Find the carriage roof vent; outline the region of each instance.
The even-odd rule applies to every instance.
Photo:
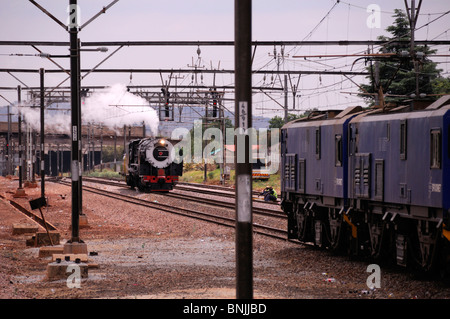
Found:
[[[425,109],[429,110],[438,109],[446,105],[450,104],[450,95],[444,95],[436,101],[434,102]]]
[[[353,107],[348,107],[342,111],[337,115],[335,117],[336,119],[340,119],[350,114],[356,113],[362,111],[362,107],[360,106],[351,106]]]

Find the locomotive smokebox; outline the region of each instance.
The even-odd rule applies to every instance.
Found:
[[[127,184],[133,188],[136,187],[142,191],[168,191],[172,190],[179,176],[182,176],[182,168],[183,162],[179,163],[175,161],[174,146],[169,140],[162,138],[146,138],[133,141],[129,143]]]

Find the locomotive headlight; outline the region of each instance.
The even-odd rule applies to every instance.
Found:
[[[163,139],[162,138],[159,142],[159,144],[164,145],[165,145],[166,141]]]

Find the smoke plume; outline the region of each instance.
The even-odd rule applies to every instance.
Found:
[[[94,92],[91,96],[85,99],[81,106],[82,110],[82,125],[90,124],[100,124],[121,133],[124,125],[144,125],[151,130],[152,134],[156,135],[158,130],[159,120],[157,113],[149,104],[145,99],[128,92],[125,85],[121,84],[116,84],[103,91]],[[45,123],[44,121],[45,129],[60,133],[70,134],[71,120],[70,111],[51,111],[46,109],[44,113]],[[26,103],[22,103],[20,110],[23,118],[34,130],[40,131],[40,107],[31,107]],[[14,105],[12,109],[12,113],[18,114],[18,106]]]
[[[82,117],[83,123],[93,122],[94,123],[102,123],[106,126],[113,129],[119,129],[126,125],[141,125],[144,123],[146,127],[150,127],[153,134],[157,134],[159,119],[157,113],[149,104],[145,99],[126,91],[126,86],[119,84],[115,84],[103,92],[94,93],[86,99],[82,107]]]

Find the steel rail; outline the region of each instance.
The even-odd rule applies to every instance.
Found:
[[[83,190],[103,196],[126,202],[132,204],[146,207],[161,210],[169,213],[213,223],[233,228],[235,227],[235,219],[227,217],[214,215],[179,207],[175,207],[171,205],[160,203],[151,202],[146,200],[127,195],[117,193],[100,189],[90,186],[83,185]],[[258,234],[263,235],[287,241],[287,231],[282,229],[261,225],[254,222],[254,232]],[[70,183],[63,181],[58,182],[69,187]]]
[[[168,193],[158,193],[158,195],[182,199],[187,199],[193,201],[199,202],[205,204],[215,206],[220,206],[226,208],[235,208],[235,203],[230,203],[214,199],[207,199],[196,196],[184,194],[170,192]],[[272,209],[264,208],[253,207],[253,212],[259,215],[284,219],[287,219],[287,216],[281,211],[277,212]],[[228,193],[218,193],[211,190],[203,189],[199,191],[198,189],[183,188],[177,185],[174,190],[184,190],[192,192],[198,192],[211,195],[216,196],[234,197],[234,194]],[[122,182],[116,181],[98,179],[94,179],[87,177],[83,177],[83,180],[89,182],[100,183],[115,186],[128,188],[128,186]],[[264,204],[273,204],[278,205],[277,203],[264,202]]]
[[[56,227],[47,221],[46,221],[41,217],[33,213],[27,209],[17,202],[14,201],[7,198],[0,194],[0,198],[4,199],[6,201],[20,212],[37,223],[41,226],[45,228],[47,227],[50,230],[56,231],[57,229]]]
[[[188,188],[190,187],[196,187],[201,189],[200,192],[205,193],[209,193],[212,195],[217,195],[209,188],[214,188],[220,190],[222,190],[226,192],[231,192],[229,193],[223,193],[219,194],[228,197],[233,197],[235,196],[234,192],[235,190],[229,187],[216,185],[209,185],[193,183],[183,182],[178,182],[176,187],[178,188],[176,189],[193,190]],[[279,206],[279,202],[264,202],[264,204],[275,205]],[[257,191],[253,191],[253,195],[258,195],[261,194]],[[189,186],[187,188],[182,186],[180,188],[180,184],[181,185]]]

